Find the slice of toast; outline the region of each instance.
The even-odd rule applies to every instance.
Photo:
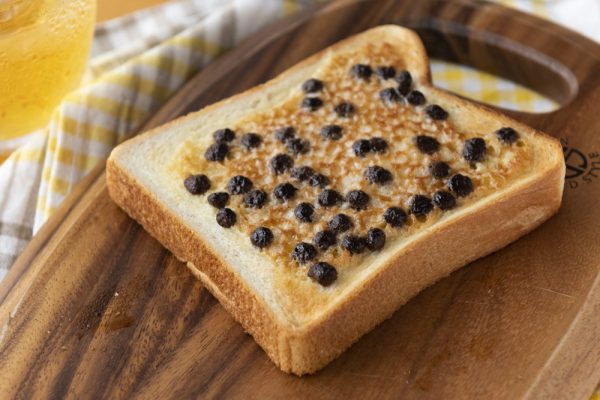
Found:
[[[396,26],[381,26],[342,41],[301,62],[273,80],[127,141],[112,152],[107,165],[108,187],[113,200],[180,259],[188,263],[189,268],[248,331],[282,370],[300,375],[317,371],[391,314],[416,293],[469,262],[497,250],[537,227],[558,210],[561,202],[565,169],[561,146],[556,140],[502,115],[432,87],[425,50],[415,32]]]

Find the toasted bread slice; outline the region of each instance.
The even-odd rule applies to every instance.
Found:
[[[565,169],[561,146],[556,140],[491,110],[432,87],[424,47],[414,32],[397,26],[382,26],[348,38],[297,64],[273,80],[129,140],[112,151],[107,166],[108,187],[113,200],[188,266],[283,371],[300,375],[317,371],[391,314],[415,294],[463,265],[501,248],[540,225],[558,210],[561,202]],[[224,205],[207,198],[212,192],[229,192],[220,199],[233,213],[216,210]],[[347,226],[341,221],[331,222],[341,212],[352,222]],[[230,182],[235,175],[245,176],[248,180]],[[229,132],[212,133],[230,127],[236,138]],[[259,137],[244,137],[247,132],[255,132]]]

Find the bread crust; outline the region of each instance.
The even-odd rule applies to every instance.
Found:
[[[347,295],[332,308],[302,326],[297,326],[277,315],[222,258],[217,251],[165,205],[134,176],[119,164],[118,153],[152,136],[203,115],[207,115],[269,86],[281,84],[290,76],[317,62],[324,52],[320,52],[303,61],[271,81],[133,139],[113,152],[107,163],[107,181],[110,194],[117,204],[180,259],[187,262],[190,269],[233,316],[255,339],[273,361],[284,371],[300,375],[317,371],[339,355],[362,336],[384,320],[415,294],[469,262],[499,249],[535,228],[558,210],[561,202],[565,167],[560,144],[538,132],[534,132],[540,141],[546,142],[547,155],[536,173],[468,207],[469,213],[460,213],[439,221],[424,232],[419,233],[373,273],[358,282]],[[357,37],[373,39],[390,30],[400,30],[414,42],[415,52],[420,59],[412,62],[427,67],[428,61],[421,43],[413,32],[401,28],[388,26],[376,28],[338,43],[325,51],[330,51],[353,42]],[[497,119],[531,131],[522,125],[498,113],[454,97],[440,90],[428,86],[427,91],[440,98],[448,99],[458,108],[494,114]],[[429,70],[423,66],[415,75],[421,84],[430,85]],[[453,246],[458,242],[462,244],[458,249]]]

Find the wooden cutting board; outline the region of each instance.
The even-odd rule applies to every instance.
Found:
[[[476,1],[410,0],[349,1],[332,3],[279,22],[250,39],[199,74],[146,125],[152,127],[269,79],[303,58],[351,34],[385,23],[404,24],[419,31],[430,55],[466,64],[521,82],[557,100],[563,106],[553,113],[532,115],[510,112],[514,117],[562,139],[569,168],[563,206],[560,213],[537,230],[499,252],[463,268],[417,296],[317,375],[299,378],[281,373],[254,342],[177,260],[114,205],[107,195],[103,167],[96,168],[32,241],[0,287],[0,398],[256,398],[504,398],[589,398],[600,376],[600,45],[550,23],[502,7]]]

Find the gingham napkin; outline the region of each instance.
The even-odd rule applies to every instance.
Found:
[[[65,98],[54,114],[47,128],[16,141],[20,145],[0,166],[0,281],[34,234],[82,178],[99,162],[107,156],[112,148],[138,127],[193,75],[216,57],[265,24],[319,0],[180,0],[101,24],[97,27],[89,70],[81,88]],[[553,107],[554,103],[522,87],[470,69],[451,65],[433,60],[432,67],[434,82],[438,85],[470,97],[511,108],[532,111],[544,111]],[[500,0],[505,4],[570,24],[578,24],[574,28],[600,41],[600,5],[597,0]],[[0,142],[0,158],[14,143]]]

